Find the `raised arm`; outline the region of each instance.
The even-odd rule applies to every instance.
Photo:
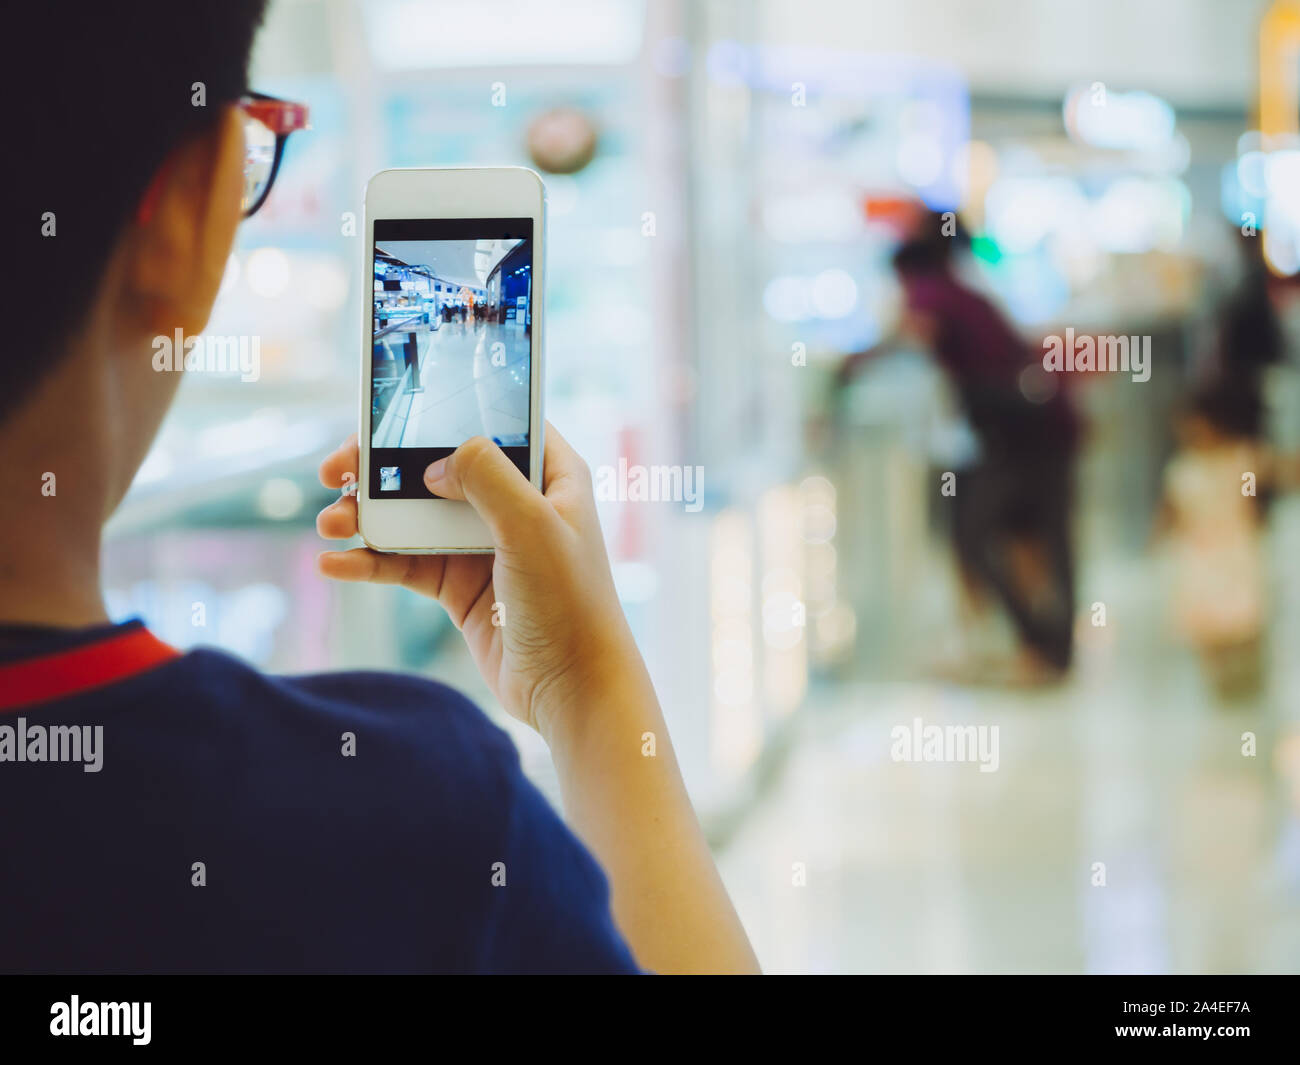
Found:
[[[547,425],[543,495],[537,491],[493,443],[478,437],[429,469],[425,483],[441,497],[467,500],[487,523],[497,552],[492,556],[395,556],[360,548],[321,555],[321,572],[335,579],[398,583],[439,599],[461,631],[481,673],[508,712],[536,728],[548,742],[559,776],[567,821],[600,862],[611,882],[614,917],[642,967],[662,972],[757,972],[757,961],[721,881],[686,792],[654,689],[617,599],[596,513],[589,470],[563,438]],[[348,538],[356,533],[356,500],[345,497],[321,513],[317,528],[328,538]],[[353,439],[324,461],[320,474],[325,485],[338,488],[357,467],[357,446]]]

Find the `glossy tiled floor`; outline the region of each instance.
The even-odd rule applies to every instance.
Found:
[[[1191,972],[1300,971],[1300,742],[1295,726],[1300,697],[1294,674],[1296,571],[1276,548],[1281,603],[1272,634],[1274,663],[1265,692],[1249,704],[1228,710],[1211,700],[1193,658],[1160,638],[1161,578],[1147,560],[1093,567],[1087,580],[1108,589],[1113,625],[1084,637],[1078,668],[1067,687],[1034,693],[965,689],[933,683],[854,684],[822,690],[810,699],[777,777],[719,852],[720,866],[766,970],[778,972]],[[891,729],[920,717],[926,724],[999,725],[999,769],[983,774],[976,764],[895,762],[891,757]],[[1280,516],[1274,545],[1297,542],[1294,517]],[[1243,732],[1256,735],[1257,754],[1243,755]]]
[[[920,658],[952,632],[954,612],[939,588],[906,587],[906,596],[925,603],[931,629],[908,628],[902,657],[853,655],[851,683],[815,683],[772,761],[777,767],[754,797],[739,795],[721,816],[696,794],[725,880],[767,972],[1165,973],[1300,972],[1300,654],[1300,497],[1275,506],[1268,555],[1274,601],[1269,669],[1260,695],[1229,709],[1213,700],[1194,655],[1168,638],[1169,581],[1155,554],[1119,543],[1104,527],[1083,553],[1077,594],[1083,608],[1076,669],[1063,687],[1032,692],[880,678],[906,676],[899,658]],[[649,663],[674,722],[674,743],[687,755],[702,738],[685,727],[707,713],[707,673],[673,686],[695,631],[679,620],[685,597],[700,591],[689,581],[662,594],[664,608],[675,610],[674,636]],[[998,770],[980,773],[979,764],[893,761],[891,731],[920,717],[926,726],[998,726]],[[553,800],[559,790],[543,744],[521,726],[513,726],[530,773]],[[946,563],[939,544],[916,570],[941,586]],[[461,676],[443,675],[489,705],[467,662]],[[862,605],[897,621],[898,601]],[[1107,625],[1092,627],[1090,606],[1107,604]],[[1242,754],[1244,733],[1255,735],[1255,754]]]
[[[424,391],[413,400],[401,446],[448,447],[478,434],[505,440],[528,432],[529,350],[527,332],[510,324],[482,324],[444,323],[437,331],[421,335],[421,381]],[[494,347],[500,343],[499,356],[494,363]]]

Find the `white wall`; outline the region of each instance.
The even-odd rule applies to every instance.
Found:
[[[875,0],[759,0],[758,31],[763,42],[890,52],[913,52],[950,63],[967,76],[974,92],[1056,95],[1073,82],[1103,81],[1111,89],[1145,88],[1181,105],[1246,106],[1254,99],[1258,21],[1270,0]]]

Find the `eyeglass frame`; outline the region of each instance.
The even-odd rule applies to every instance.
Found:
[[[276,136],[276,141],[271,170],[264,189],[256,202],[244,210],[242,217],[247,219],[257,212],[266,202],[279,170],[288,136],[293,132],[310,128],[308,107],[303,104],[285,100],[265,94],[249,91],[239,99],[238,106],[243,113],[266,126]]]

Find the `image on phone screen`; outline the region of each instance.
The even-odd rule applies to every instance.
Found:
[[[371,370],[370,498],[432,498],[423,481],[423,469],[473,436],[488,436],[529,477],[532,323],[532,219],[377,219],[374,223]]]

